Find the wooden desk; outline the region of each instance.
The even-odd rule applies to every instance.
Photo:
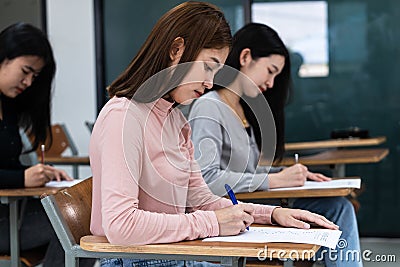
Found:
[[[368,146],[374,146],[382,144],[386,141],[386,136],[379,136],[381,137],[367,138],[360,138],[338,139],[332,139],[317,141],[300,142],[286,143],[285,146],[285,151],[291,151],[295,150],[297,151],[301,150],[316,149],[339,148],[345,147]]]
[[[20,267],[20,242],[19,232],[18,201],[23,198],[30,197],[40,196],[44,193],[49,194],[54,194],[63,188],[41,187],[35,188],[8,189],[0,189],[0,199],[2,204],[9,204],[9,212],[10,234],[10,245],[11,263],[11,267]]]
[[[233,266],[241,266],[245,261],[246,257],[253,257],[264,256],[266,255],[259,252],[266,252],[267,259],[272,258],[293,259],[293,252],[296,251],[299,256],[305,255],[307,259],[311,258],[319,248],[319,245],[307,244],[285,243],[243,243],[221,242],[202,242],[201,240],[187,241],[165,244],[158,244],[138,246],[122,246],[109,244],[107,238],[100,236],[85,236],[80,239],[80,245],[82,249],[89,251],[108,254],[109,252],[116,253],[122,257],[129,257],[129,254],[140,254],[145,258],[151,258],[151,254],[165,255],[167,259],[192,259],[212,261],[222,261],[222,263],[229,263]],[[228,259],[232,259],[231,263]]]
[[[334,167],[333,174],[334,177],[345,177],[345,164],[375,163],[379,162],[388,155],[389,151],[388,149],[380,148],[374,149],[349,149],[329,150],[315,154],[307,156],[299,156],[299,162],[307,166],[327,165],[331,165]],[[274,163],[274,165],[279,166],[289,166],[295,164],[295,160],[294,157],[285,157],[282,161],[278,163]],[[260,165],[268,165],[268,162],[264,160],[260,160]]]

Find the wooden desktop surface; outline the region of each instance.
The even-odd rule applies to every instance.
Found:
[[[200,240],[188,241],[184,241],[175,243],[161,244],[156,244],[137,246],[123,246],[110,244],[105,236],[85,236],[80,239],[80,245],[82,249],[90,251],[101,252],[112,252],[135,253],[163,254],[178,255],[189,255],[212,256],[253,257],[259,256],[260,250],[264,250],[267,245],[267,257],[277,258],[279,251],[285,251],[285,253],[279,254],[280,258],[286,258],[293,257],[293,251],[297,251],[299,256],[304,254],[308,257],[311,253],[311,257],[319,249],[320,245],[308,244],[284,243],[247,243],[225,242],[204,242]],[[274,254],[270,255],[273,250]],[[292,255],[289,254],[292,250]]]
[[[375,163],[380,161],[388,155],[389,150],[384,148],[377,148],[375,149],[351,149],[333,150],[329,150],[312,155],[304,156],[299,155],[299,163],[306,165],[328,165],[345,164],[368,163]],[[295,164],[295,161],[294,157],[284,157],[281,162],[274,163],[274,165],[279,166],[287,166]],[[262,159],[260,161],[260,165],[268,165],[268,161]]]
[[[368,138],[360,138],[338,139],[333,139],[317,141],[300,142],[286,143],[285,146],[285,150],[288,151],[297,150],[318,149],[335,148],[344,147],[367,146],[373,146],[383,144],[386,140],[386,136],[378,136],[380,137]]]
[[[34,188],[27,188],[7,189],[0,189],[0,197],[23,197],[40,196],[43,194],[48,194],[48,195],[57,193],[60,190],[64,188],[48,187],[36,187]]]

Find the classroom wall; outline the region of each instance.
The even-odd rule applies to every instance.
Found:
[[[92,0],[47,0],[47,28],[50,41],[53,46],[57,67],[52,112],[52,119],[53,123],[65,123],[78,149],[80,155],[88,155],[88,148],[90,133],[84,123],[87,120],[92,122],[96,119],[95,64],[94,25],[94,12]],[[90,167],[80,167],[80,177],[87,177],[91,175]],[[70,167],[64,167],[68,172],[72,174]]]

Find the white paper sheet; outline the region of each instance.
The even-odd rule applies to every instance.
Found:
[[[322,229],[299,229],[295,228],[273,227],[250,227],[249,230],[235,236],[213,237],[204,239],[205,242],[211,241],[224,242],[246,242],[257,243],[280,242],[302,243],[315,244],[328,247],[334,249],[338,242],[342,231],[338,230]]]
[[[320,182],[312,181],[306,181],[304,185],[305,186],[295,187],[291,187],[279,188],[269,189],[269,191],[273,191],[292,190],[315,189],[319,189],[340,188],[357,188],[359,189],[361,185],[361,179],[356,178],[358,179],[337,179],[329,181]]]
[[[46,187],[70,187],[84,180],[85,179],[75,179],[71,181],[64,181],[66,180],[60,181],[51,181],[45,184]]]

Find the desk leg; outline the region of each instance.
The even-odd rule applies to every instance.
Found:
[[[9,205],[10,219],[9,217],[10,227],[10,245],[11,263],[11,267],[20,267],[20,257],[19,244],[20,240],[19,239],[18,218],[18,199],[10,199]]]
[[[334,167],[333,172],[332,170],[333,177],[345,177],[345,164],[336,164]]]

